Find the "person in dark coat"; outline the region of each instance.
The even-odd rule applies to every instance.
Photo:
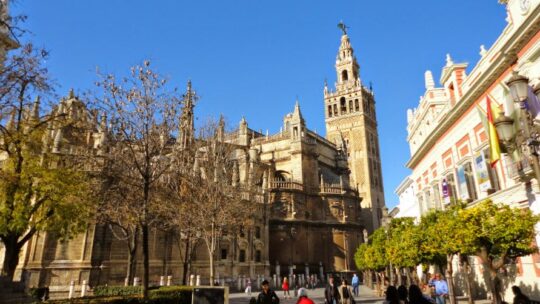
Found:
[[[512,286],[512,290],[514,294],[514,297],[513,304],[528,304],[530,303],[530,299],[524,294],[522,293],[521,289],[517,286]]]
[[[339,304],[340,302],[340,297],[338,287],[334,282],[334,278],[330,276],[328,283],[328,284],[325,289],[325,303],[328,304]]]
[[[262,291],[259,293],[256,304],[279,304],[279,299],[277,295],[274,291],[269,288],[269,283],[266,279],[261,284]]]
[[[422,304],[430,304],[435,302],[426,298],[423,294],[421,290],[418,286],[413,284],[409,288],[409,294],[408,292],[409,298],[409,303]]]

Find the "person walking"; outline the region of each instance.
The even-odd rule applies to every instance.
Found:
[[[312,301],[314,300],[309,299],[308,296],[307,289],[305,288],[300,288],[298,291],[298,299],[296,303],[297,304],[316,304]]]
[[[282,285],[283,294],[285,299],[290,298],[290,288],[289,284],[288,279],[287,277],[284,277]]]
[[[351,283],[352,283],[353,290],[353,294],[356,296],[358,296],[359,286],[359,278],[356,273],[354,273],[352,279]]]
[[[383,304],[398,304],[400,303],[399,299],[399,295],[397,290],[395,286],[391,285],[387,287],[386,293],[386,297],[384,302],[383,300]]]
[[[513,304],[528,304],[530,303],[530,299],[524,294],[522,293],[521,289],[517,286],[512,286],[512,291],[514,294]]]
[[[249,295],[250,297],[252,293],[251,279],[249,278],[248,278],[246,280],[246,286],[245,293]]]
[[[420,304],[430,304],[435,303],[430,299],[426,298],[422,292],[419,286],[412,284],[409,288],[408,296],[409,302],[409,303]]]
[[[274,291],[269,288],[269,283],[267,280],[263,280],[261,284],[262,291],[259,294],[256,303],[259,304],[279,304],[279,299],[277,295]]]
[[[435,295],[436,303],[439,304],[445,304],[446,302],[446,298],[448,295],[448,287],[447,283],[442,277],[440,273],[436,273],[435,275],[435,279],[433,283],[435,288]]]
[[[354,302],[352,289],[350,285],[348,285],[347,279],[343,279],[341,284],[338,290],[341,301],[339,302],[342,304],[353,304]]]
[[[328,284],[325,289],[325,303],[328,304],[339,304],[340,298],[338,288],[334,282],[334,278],[333,277],[329,277],[328,282]]]

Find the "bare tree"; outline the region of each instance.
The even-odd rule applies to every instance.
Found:
[[[193,218],[194,228],[206,245],[209,257],[210,285],[214,285],[215,275],[215,258],[218,247],[219,241],[225,233],[237,233],[242,229],[246,229],[253,224],[253,218],[257,205],[258,195],[247,185],[241,185],[238,181],[238,167],[236,158],[236,152],[239,147],[224,141],[225,126],[222,118],[219,123],[209,123],[198,131],[200,135],[197,141],[197,148],[193,165],[193,172],[190,179],[195,186],[195,195],[191,196],[195,205],[191,212]]]
[[[181,102],[175,95],[175,90],[169,89],[167,80],[152,70],[149,62],[145,61],[143,65],[132,67],[129,76],[118,78],[114,74],[99,75],[101,80],[96,83],[100,92],[96,94],[95,99],[96,105],[109,114],[110,128],[110,151],[107,158],[116,163],[122,168],[121,175],[123,182],[130,187],[133,194],[140,204],[137,213],[142,236],[143,270],[143,285],[144,297],[148,298],[149,274],[149,229],[152,212],[158,200],[156,193],[163,175],[169,168],[171,163],[167,156],[170,152],[171,137],[178,129],[179,117]]]

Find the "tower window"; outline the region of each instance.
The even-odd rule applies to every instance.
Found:
[[[342,81],[348,81],[348,74],[347,70],[343,70],[342,73]]]
[[[353,101],[351,100],[349,100],[349,113],[352,113],[353,111]]]
[[[358,99],[355,99],[355,110],[356,112],[360,111],[359,104],[359,103]]]
[[[343,96],[340,100],[340,114],[342,114],[346,113],[346,101],[344,97]]]
[[[337,116],[338,115],[338,111],[337,106],[335,103],[333,106],[334,112],[334,116]]]
[[[333,115],[332,111],[332,107],[330,104],[328,107],[328,116],[331,117],[332,117],[332,113]]]

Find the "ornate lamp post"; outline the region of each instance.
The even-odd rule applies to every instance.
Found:
[[[515,105],[519,106],[518,110],[518,123],[515,127],[513,119],[501,113],[494,122],[498,134],[503,145],[507,151],[515,156],[514,160],[521,163],[524,157],[532,164],[532,168],[537,182],[540,182],[540,168],[537,149],[540,144],[539,138],[540,134],[540,129],[534,123],[528,102],[529,84],[529,79],[514,72],[512,77],[506,83],[510,90],[510,94]],[[535,95],[540,96],[540,87],[538,84],[534,89]],[[527,181],[531,179],[522,174],[522,180]],[[517,150],[518,153],[511,153]],[[519,169],[524,170],[520,165]]]

